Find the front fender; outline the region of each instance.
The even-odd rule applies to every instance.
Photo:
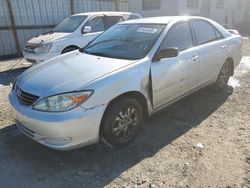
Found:
[[[146,98],[149,114],[153,113],[152,112],[152,106],[150,100],[149,89],[151,84],[149,80],[150,76],[150,65],[149,61],[139,61],[129,66],[119,70],[111,73],[90,83],[83,88],[88,89],[93,89],[94,91],[93,95],[84,103],[83,102],[82,107],[87,109],[102,105],[106,105],[111,101],[121,95],[128,92],[132,92],[134,91],[139,92]]]

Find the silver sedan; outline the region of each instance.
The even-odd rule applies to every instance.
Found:
[[[10,102],[18,128],[25,134],[36,141],[49,147],[60,150],[67,150],[95,143],[102,141],[110,146],[119,147],[131,142],[136,136],[143,124],[143,119],[158,111],[185,96],[205,86],[212,85],[217,90],[222,90],[227,86],[228,78],[234,74],[234,69],[239,63],[242,57],[241,52],[242,43],[241,36],[236,33],[231,33],[218,24],[211,20],[199,17],[155,17],[129,21],[118,24],[112,27],[83,48],[57,57],[28,69],[16,79],[9,97]]]

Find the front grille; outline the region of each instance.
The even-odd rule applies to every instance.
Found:
[[[29,93],[22,91],[19,87],[18,89],[18,86],[16,90],[19,101],[26,105],[32,105],[39,97],[35,95],[33,95]]]
[[[29,53],[35,53],[35,49],[40,46],[38,45],[40,44],[32,44],[29,43],[25,44],[24,52]]]
[[[26,48],[25,47],[24,52],[29,53],[35,53],[35,50],[34,49]]]

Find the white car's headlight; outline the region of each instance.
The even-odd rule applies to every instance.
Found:
[[[40,52],[49,52],[53,44],[52,42],[50,43],[43,44],[43,42],[37,50]]]
[[[33,105],[33,109],[41,111],[54,112],[61,112],[70,110],[78,106],[88,99],[93,93],[93,91],[83,91],[79,92],[76,92],[66,93],[48,97],[41,100],[37,102]]]

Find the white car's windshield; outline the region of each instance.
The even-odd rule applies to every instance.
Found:
[[[68,18],[67,18],[57,25],[53,30],[53,32],[60,32],[71,33],[75,31],[86,18],[88,16],[72,16]]]
[[[140,59],[146,56],[160,35],[166,25],[158,24],[119,24],[112,27],[98,37],[83,49],[80,51],[90,54],[107,57],[133,60]]]

